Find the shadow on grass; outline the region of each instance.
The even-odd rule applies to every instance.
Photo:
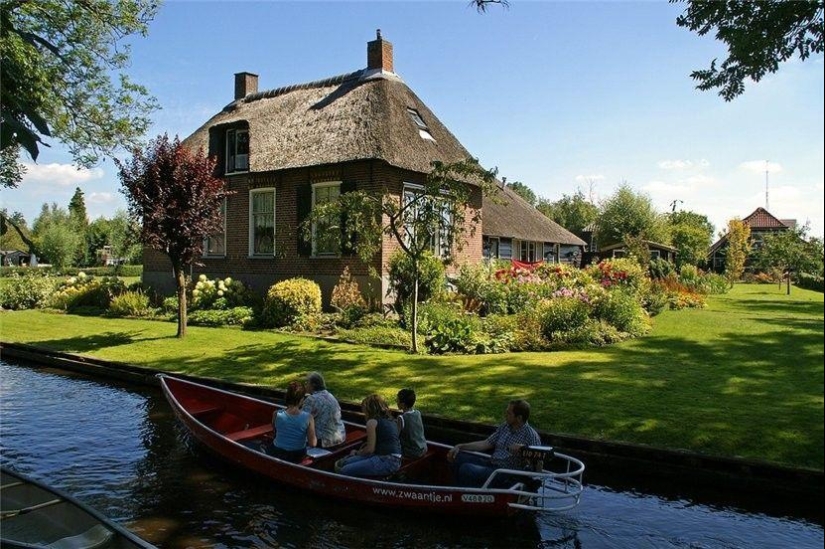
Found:
[[[95,351],[105,348],[121,346],[133,344],[137,341],[150,341],[174,338],[174,336],[164,337],[147,338],[142,331],[122,332],[115,332],[112,331],[100,333],[61,339],[54,339],[44,340],[37,342],[31,342],[31,344],[36,346],[40,345],[58,351],[73,353],[83,353]]]
[[[733,328],[710,339],[691,339],[688,325],[683,336],[642,338],[584,353],[522,353],[474,356],[414,356],[401,352],[377,350],[361,346],[291,338],[268,339],[227,349],[219,359],[205,359],[194,350],[187,358],[160,358],[140,364],[157,369],[260,385],[263,380],[280,386],[313,370],[322,370],[333,393],[344,402],[359,402],[364,395],[378,391],[391,401],[401,386],[415,387],[423,413],[497,424],[509,399],[526,397],[533,406],[530,422],[540,430],[702,452],[712,455],[745,457],[790,465],[823,469],[823,338],[820,304],[768,303],[770,314],[748,319],[764,323],[766,333],[742,334]],[[110,332],[77,338],[42,340],[44,346],[79,353],[145,339],[136,332]],[[765,301],[744,301],[748,313],[765,311]]]

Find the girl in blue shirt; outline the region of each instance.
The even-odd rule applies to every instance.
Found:
[[[296,463],[300,462],[305,456],[307,445],[314,447],[317,443],[314,419],[309,412],[301,411],[300,407],[305,395],[305,388],[300,382],[294,381],[288,385],[285,401],[286,408],[275,412],[273,416],[273,424],[275,431],[275,439],[270,454],[277,458]]]

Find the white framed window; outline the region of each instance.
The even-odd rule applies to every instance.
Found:
[[[612,257],[615,258],[622,258],[626,257],[626,251],[623,249],[616,249],[618,250],[613,250]]]
[[[436,200],[436,204],[430,203],[435,199],[419,200],[415,199],[424,187],[416,184],[404,183],[403,198],[405,206],[415,202],[406,213],[406,220],[418,219],[425,208],[438,208],[439,222],[438,228],[429,235],[431,250],[436,257],[449,258],[452,252],[452,215],[446,202]],[[405,235],[408,241],[415,238],[415,226],[408,223],[405,226]]]
[[[427,125],[420,114],[416,109],[408,107],[407,110],[408,114],[417,127],[419,131],[419,136],[424,139],[435,141]]]
[[[249,229],[249,243],[250,257],[271,257],[275,255],[275,188],[262,188],[250,190]]]
[[[661,258],[661,252],[662,251],[658,250],[653,249],[655,250],[650,250],[650,258],[653,259],[657,259]]]
[[[532,241],[520,241],[520,260],[524,262],[528,262],[532,263],[537,261],[537,251],[538,247],[536,242]]]
[[[339,219],[328,218],[314,220],[312,227],[312,252],[314,256],[340,256],[340,247],[341,235],[339,223]],[[312,184],[312,208],[337,201],[340,194],[341,181]]]
[[[226,215],[227,199],[224,198],[221,205],[220,213],[222,221],[222,230],[218,233],[213,234],[207,237],[204,241],[204,251],[203,255],[206,257],[224,257],[226,254]]]
[[[226,133],[226,173],[231,173],[244,171],[248,171],[249,167],[249,132],[245,129],[229,129]]]

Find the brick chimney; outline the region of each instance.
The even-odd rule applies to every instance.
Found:
[[[247,72],[235,73],[235,88],[234,99],[236,100],[244,98],[248,94],[256,93],[258,90],[258,76],[259,75]]]
[[[378,28],[376,40],[367,43],[368,64],[367,68],[370,70],[380,70],[391,73],[394,72],[393,67],[393,48],[391,43],[382,39],[381,32]]]

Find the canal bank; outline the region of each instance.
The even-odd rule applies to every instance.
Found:
[[[616,443],[565,436],[540,431],[543,442],[581,459],[588,465],[584,481],[625,489],[636,489],[658,494],[671,499],[687,498],[695,500],[734,505],[773,514],[791,513],[808,517],[822,525],[823,471],[779,467],[758,461],[711,457],[689,452],[660,449],[637,445]],[[0,351],[4,357],[19,359],[107,378],[153,386],[158,384],[155,370],[52,351],[27,345],[0,343]],[[486,437],[495,427],[491,425],[459,421],[433,415],[424,415],[429,438],[449,443],[462,442]],[[180,375],[185,378],[235,391],[276,400],[283,398],[282,391],[257,386],[232,384],[218,379],[206,379]],[[347,419],[358,421],[360,417],[359,405],[345,402],[341,404]]]

